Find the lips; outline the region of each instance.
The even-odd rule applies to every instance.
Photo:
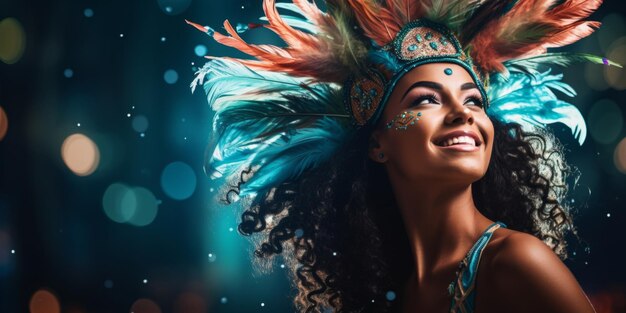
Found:
[[[444,146],[445,143],[450,139],[451,139],[462,136],[466,136],[472,138],[475,142],[475,146],[477,147],[481,145],[482,141],[476,133],[470,130],[457,130],[445,134],[441,136],[440,136],[433,141],[436,145],[440,146]]]

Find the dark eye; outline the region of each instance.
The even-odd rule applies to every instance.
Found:
[[[419,97],[413,101],[412,106],[416,106],[418,105],[430,103],[438,103],[438,101],[435,95],[425,95]]]
[[[483,103],[481,99],[477,97],[473,96],[466,99],[465,104],[472,103],[477,106],[482,107],[483,105]]]

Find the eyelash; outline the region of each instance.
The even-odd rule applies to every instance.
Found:
[[[420,96],[415,100],[411,106],[415,106],[420,105],[423,100],[431,100],[432,102],[439,103],[439,101],[436,94],[432,93],[433,94],[427,94]],[[475,96],[471,96],[466,99],[465,103],[469,102],[467,100],[470,100],[475,102],[477,106],[481,107],[482,109],[483,105],[483,104],[482,100],[478,97]]]

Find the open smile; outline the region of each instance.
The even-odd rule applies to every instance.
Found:
[[[479,147],[473,144],[467,143],[458,143],[460,144],[455,144],[447,146],[437,146],[440,148],[445,150],[458,151],[469,152],[478,151]]]

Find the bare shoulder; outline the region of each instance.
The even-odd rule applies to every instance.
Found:
[[[483,311],[496,311],[505,309],[509,312],[559,312],[590,313],[595,312],[584,292],[571,272],[555,253],[542,241],[534,236],[521,232],[506,229],[492,245],[480,268],[483,273],[482,284],[477,289],[487,293],[488,299],[483,300],[485,307],[491,306],[493,310],[487,308]],[[481,291],[477,291],[480,298]]]

